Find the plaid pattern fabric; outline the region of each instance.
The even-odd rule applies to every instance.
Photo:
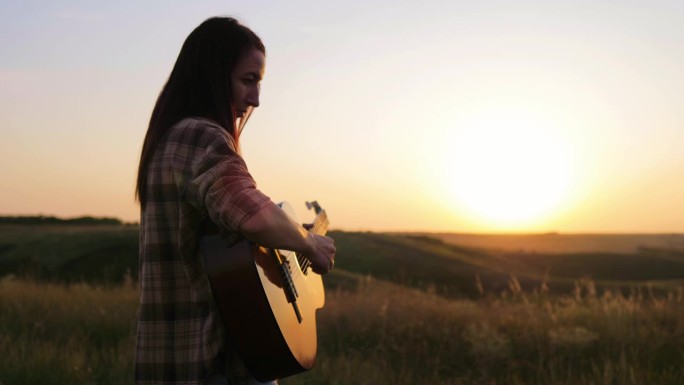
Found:
[[[244,367],[226,342],[225,334],[198,251],[200,224],[208,217],[226,237],[239,238],[237,228],[271,200],[258,190],[241,157],[236,153],[233,139],[223,128],[208,120],[197,118],[187,118],[173,126],[156,149],[147,171],[146,206],[141,215],[139,263],[140,273],[140,306],[138,319],[135,375],[137,384],[201,384],[218,368],[227,367],[231,378],[236,384],[247,378]]]

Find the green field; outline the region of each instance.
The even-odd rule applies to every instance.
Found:
[[[325,280],[327,291],[326,306],[319,314],[319,357],[316,367],[310,372],[280,381],[285,384],[684,384],[684,252],[666,243],[643,245],[632,252],[607,248],[590,253],[586,245],[569,250],[506,248],[484,242],[463,244],[422,234],[349,233],[332,231],[338,248],[336,268]],[[135,318],[138,297],[136,280],[138,228],[130,225],[8,225],[0,225],[0,365],[0,384],[122,384],[131,383]]]

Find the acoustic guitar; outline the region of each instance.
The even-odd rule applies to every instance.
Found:
[[[252,376],[260,382],[264,382],[293,375],[313,368],[317,351],[316,310],[324,306],[324,290],[321,276],[312,271],[308,259],[291,251],[268,249],[244,240],[229,247],[219,234],[200,238],[200,249],[205,259],[207,272],[217,305],[227,331],[246,367]],[[326,234],[329,223],[325,211],[315,202],[307,202],[307,208],[315,210],[316,215],[311,232],[321,235]],[[295,220],[295,213],[289,204],[281,202],[280,207]]]

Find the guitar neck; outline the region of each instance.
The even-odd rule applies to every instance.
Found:
[[[313,234],[320,235],[324,235],[327,233],[329,222],[326,212],[315,202],[313,202],[312,206],[316,211],[316,217],[314,220],[312,228],[308,230]],[[298,262],[303,273],[306,275],[311,264],[309,260],[297,252],[296,257]]]
[[[326,212],[322,209],[317,215],[313,223],[313,228],[308,231],[318,235],[325,235],[328,229],[329,223]]]

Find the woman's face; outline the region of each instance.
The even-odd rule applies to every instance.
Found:
[[[239,58],[231,74],[232,92],[234,106],[237,114],[236,118],[240,118],[244,117],[248,110],[259,106],[259,99],[260,85],[264,72],[265,56],[259,49],[252,49]]]

